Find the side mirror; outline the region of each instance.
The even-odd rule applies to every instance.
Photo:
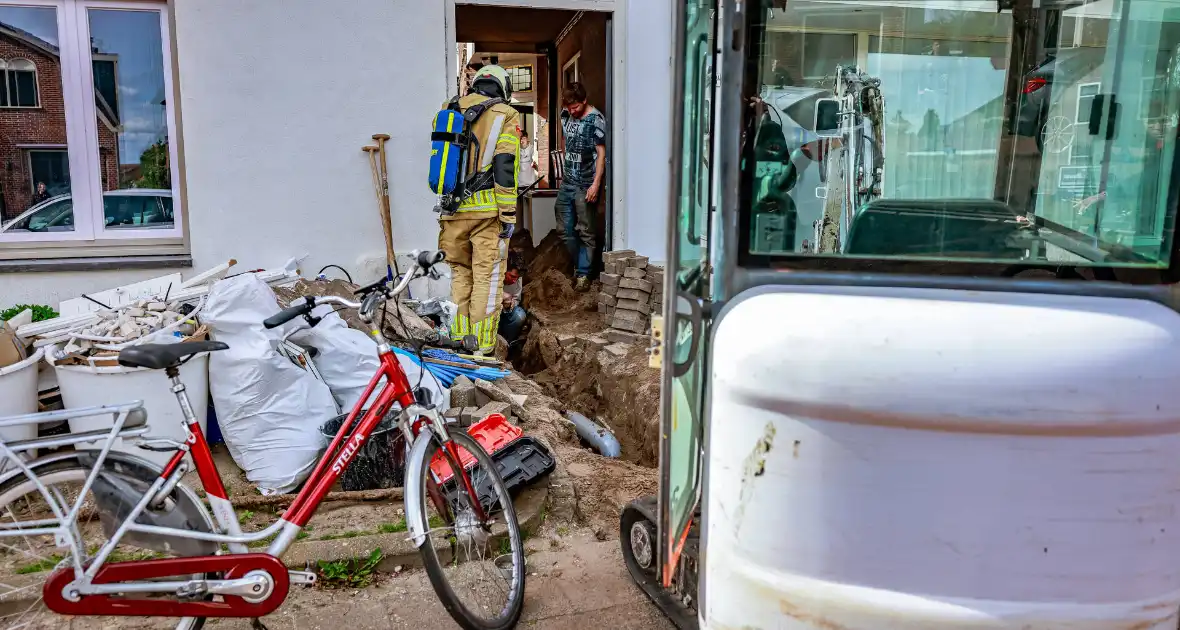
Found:
[[[816,135],[822,137],[837,137],[841,136],[840,113],[841,106],[839,100],[834,98],[822,98],[815,101],[815,118],[813,128]]]

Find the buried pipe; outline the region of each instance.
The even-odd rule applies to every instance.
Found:
[[[611,458],[619,458],[621,454],[621,446],[617,439],[609,430],[583,415],[574,411],[566,411],[565,416],[573,425],[578,436],[584,440],[596,451],[603,456]]]

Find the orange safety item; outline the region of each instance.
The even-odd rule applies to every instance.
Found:
[[[490,456],[510,445],[524,434],[522,429],[508,422],[507,418],[503,414],[494,413],[475,423],[466,432],[477,441]],[[431,461],[430,468],[438,484],[444,484],[452,478],[453,470],[445,460],[441,450],[435,453]],[[460,454],[461,464],[465,470],[471,469],[475,462],[474,456],[463,450]]]

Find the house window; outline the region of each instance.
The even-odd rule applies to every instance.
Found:
[[[1092,163],[1095,142],[1094,137],[1085,132],[1089,122],[1095,96],[1101,91],[1101,84],[1096,82],[1078,84],[1073,135],[1074,139],[1069,148],[1068,160],[1070,165],[1081,166],[1086,166]]]
[[[0,118],[0,155],[14,155],[0,170],[4,202],[0,206],[0,258],[13,257],[39,243],[82,255],[94,248],[147,238],[156,239],[153,243],[182,244],[181,205],[173,193],[176,174],[175,120],[171,95],[172,68],[166,3],[156,0],[68,0],[32,5],[26,0],[0,0],[0,51],[5,51],[0,105],[38,108],[20,115]]]
[[[532,66],[516,66],[507,68],[507,72],[511,82],[513,92],[528,92],[532,90]]]
[[[16,58],[6,60],[0,58],[0,103],[0,107],[38,107],[38,95],[36,64],[26,59]]]
[[[51,195],[66,194],[70,192],[69,164],[67,150],[28,150],[28,172],[30,173],[29,186],[34,195],[42,194]],[[44,185],[44,192],[39,191]]]
[[[579,65],[580,51],[564,64],[562,71],[563,88],[575,82],[579,81]]]

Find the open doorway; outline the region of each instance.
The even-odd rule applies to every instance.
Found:
[[[494,6],[456,3],[455,8],[455,79],[460,95],[466,91],[464,68],[470,63],[496,64],[507,69],[513,84],[512,104],[521,114],[522,131],[529,133],[538,179],[535,188],[524,197],[521,217],[536,244],[557,226],[554,209],[564,172],[565,150],[560,121],[562,89],[575,82],[581,83],[587,93],[587,102],[605,117],[607,125],[606,157],[602,184],[597,205],[596,244],[599,252],[610,246],[613,211],[611,200],[612,112],[611,13],[498,5]]]

